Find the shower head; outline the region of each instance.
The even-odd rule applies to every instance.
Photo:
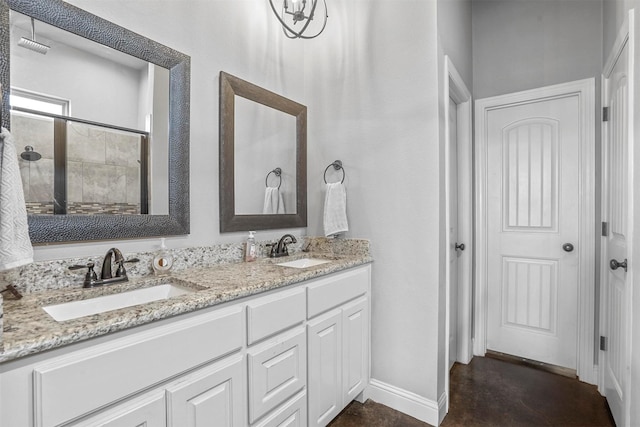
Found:
[[[40,43],[36,41],[35,32],[35,25],[34,18],[31,18],[32,34],[32,38],[30,39],[23,37],[18,41],[18,45],[25,48],[41,54],[46,54],[50,48],[50,47],[44,44]]]
[[[27,161],[36,161],[40,159],[42,157],[40,153],[36,152],[32,146],[25,146],[25,151],[20,155],[22,159],[26,160]]]

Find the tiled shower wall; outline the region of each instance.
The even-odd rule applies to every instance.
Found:
[[[113,213],[140,214],[140,139],[139,135],[111,130],[79,123],[69,122],[67,126],[67,214],[100,214]],[[19,153],[28,145],[33,146],[35,151],[41,154],[42,158],[36,161],[27,161],[19,158],[20,167],[28,213],[53,213],[54,151],[54,123],[52,119],[13,113],[12,118],[12,133]]]

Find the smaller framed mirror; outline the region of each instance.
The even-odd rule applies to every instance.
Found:
[[[307,227],[307,194],[306,190],[307,172],[306,162],[307,108],[303,105],[224,72],[220,72],[219,141],[219,168],[220,232],[226,232],[283,228]],[[266,207],[269,191],[274,191],[284,206],[270,211]]]

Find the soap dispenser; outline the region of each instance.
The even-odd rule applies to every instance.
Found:
[[[154,274],[159,275],[165,275],[169,273],[172,267],[173,263],[173,257],[169,254],[165,245],[165,238],[160,238],[161,244],[160,249],[155,256],[153,260],[153,265]]]
[[[255,239],[255,231],[249,231],[249,235],[247,238],[245,245],[245,261],[248,262],[255,261],[257,257],[257,251]]]

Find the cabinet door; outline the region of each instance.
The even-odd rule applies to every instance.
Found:
[[[163,390],[157,390],[141,397],[120,405],[115,408],[97,416],[84,421],[79,424],[85,427],[132,427],[136,426],[155,427],[166,427],[166,419],[165,394]]]
[[[310,426],[326,426],[341,410],[343,405],[342,392],[342,339],[341,332],[342,314],[341,310],[335,310],[308,322],[308,345],[308,409]]]
[[[344,306],[342,310],[343,318],[343,381],[342,388],[344,396],[344,403],[347,404],[356,398],[364,389],[367,382],[369,366],[368,345],[369,341],[368,336],[368,299],[362,298]]]
[[[197,371],[189,375],[175,384],[167,388],[168,414],[167,418],[169,426],[176,427],[201,427],[205,426],[228,427],[246,426],[246,391],[244,369],[244,358],[241,354]]]

